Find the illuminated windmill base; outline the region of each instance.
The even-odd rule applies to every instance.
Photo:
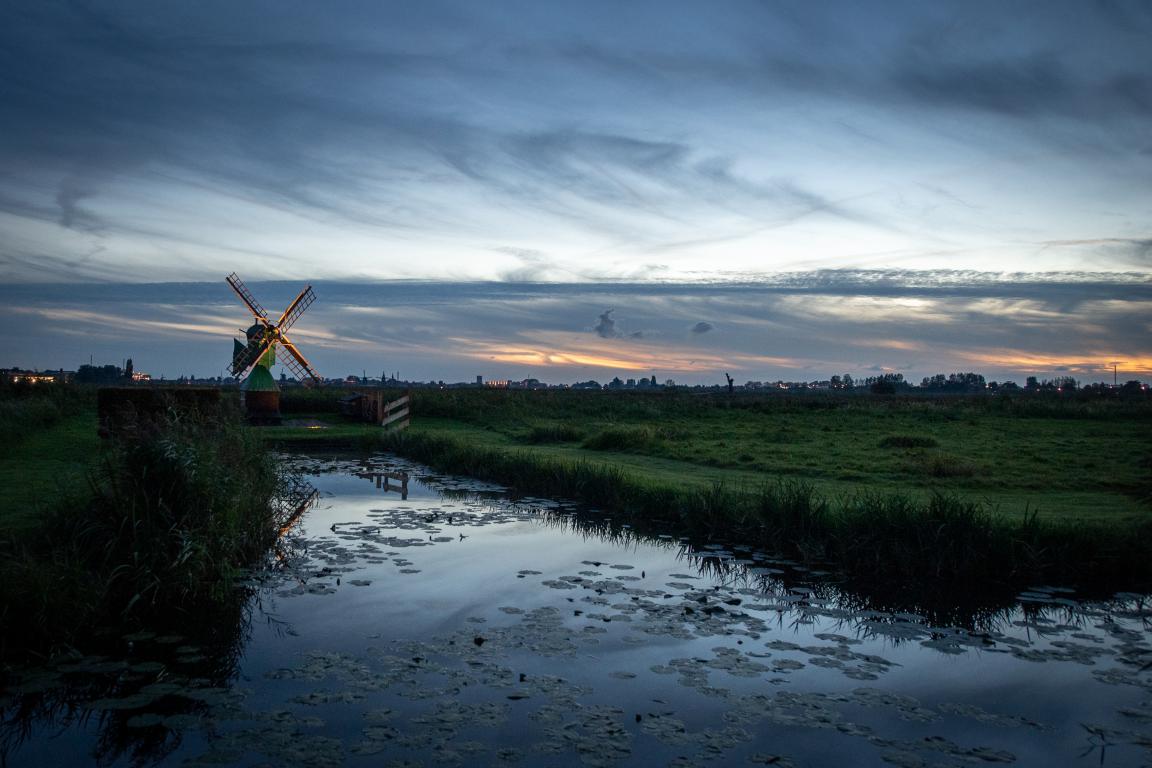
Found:
[[[280,412],[280,390],[275,380],[267,368],[257,365],[241,385],[241,400],[249,423],[256,425],[279,425],[282,418]]]
[[[248,372],[241,386],[242,402],[249,422],[255,425],[275,425],[280,423],[280,390],[269,369],[277,362],[276,346],[282,347],[289,353],[281,357],[281,363],[292,372],[305,385],[320,384],[320,378],[285,333],[315,299],[311,286],[306,287],[289,306],[275,323],[269,320],[267,314],[234,272],[226,280],[252,313],[255,321],[245,332],[246,342],[234,340],[233,359],[230,371],[239,378]]]
[[[255,365],[241,385],[241,402],[248,420],[252,425],[269,426],[280,425],[282,418],[280,412],[280,389],[270,370],[275,363],[275,348],[271,346]],[[246,348],[236,341],[234,350],[239,354]],[[258,323],[248,330],[262,328]]]

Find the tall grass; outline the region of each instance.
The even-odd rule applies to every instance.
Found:
[[[823,391],[801,392],[715,392],[695,393],[683,390],[628,391],[584,391],[562,390],[528,391],[484,389],[415,389],[413,393],[419,414],[477,423],[528,421],[543,418],[564,420],[590,418],[601,421],[653,421],[705,415],[711,412],[741,411],[774,414],[838,411],[880,414],[909,411],[947,420],[965,420],[982,415],[998,415],[1015,417],[1104,420],[1152,420],[1152,395],[1127,399],[1089,396],[1085,394],[1026,393],[991,395],[935,395],[915,393],[880,399],[857,392],[839,393]],[[282,408],[287,399],[297,397],[296,390],[285,391]],[[324,397],[315,393],[300,397]]]
[[[0,604],[3,642],[10,647],[41,647],[70,643],[81,629],[98,621],[127,621],[184,613],[193,619],[198,605],[223,598],[230,588],[230,579],[240,567],[258,560],[275,540],[282,513],[275,501],[284,480],[258,440],[228,414],[188,421],[173,417],[139,437],[110,447],[85,492],[47,506],[41,527],[17,540],[0,542],[0,577],[5,585]]]
[[[645,425],[612,427],[602,430],[591,436],[582,443],[582,447],[587,449],[601,451],[640,452],[653,449],[663,440],[663,436],[654,428]]]
[[[606,464],[564,460],[470,445],[454,438],[401,431],[385,436],[385,447],[443,470],[501,482],[522,493],[572,497],[611,510],[616,517],[638,524],[663,526],[665,533],[678,533],[699,541],[720,540],[768,549],[805,560],[816,559],[839,567],[857,583],[892,589],[980,589],[992,584],[1021,586],[1050,579],[1090,587],[1108,584],[1117,589],[1152,584],[1152,522],[1137,526],[1138,530],[1121,530],[1116,526],[1045,523],[1032,516],[1017,522],[996,516],[984,506],[940,493],[923,502],[896,494],[871,494],[830,501],[808,483],[782,480],[751,488],[732,488],[717,484],[694,491],[655,486]]]
[[[540,444],[574,442],[583,440],[585,436],[585,431],[577,426],[561,423],[545,423],[532,426],[527,432],[525,436],[526,441],[533,444]]]

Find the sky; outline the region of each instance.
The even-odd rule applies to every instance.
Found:
[[[595,2],[58,2],[0,4],[0,365],[51,368],[133,360],[153,375],[218,375],[230,359],[231,337],[249,318],[222,278],[237,271],[269,310],[286,304],[308,283],[318,296],[291,336],[323,375],[392,371],[414,380],[536,377],[558,381],[653,375],[689,383],[821,378],[899,371],[912,380],[939,372],[976,370],[997,379],[1070,375],[1088,381],[1111,379],[1113,362],[1130,377],[1152,379],[1152,5],[1146,2]]]

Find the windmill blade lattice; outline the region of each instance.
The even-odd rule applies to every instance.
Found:
[[[321,381],[319,375],[314,371],[309,363],[292,343],[281,334],[280,342],[284,349],[289,352],[289,356],[280,359],[283,365],[291,370],[299,381],[304,382],[311,380],[317,382]]]
[[[253,366],[274,342],[270,337],[266,336],[252,341],[234,358],[231,368],[233,375],[239,376]]]
[[[282,332],[289,330],[296,321],[303,313],[315,300],[315,294],[310,286],[300,293],[284,312],[275,326]]]
[[[235,271],[225,279],[256,317],[263,320],[267,321],[267,313],[239,278]]]

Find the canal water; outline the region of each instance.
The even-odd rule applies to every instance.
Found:
[[[1088,602],[1058,585],[1035,585],[1011,604],[958,614],[946,605],[911,611],[879,610],[824,573],[760,552],[712,544],[695,547],[668,534],[640,535],[600,513],[557,500],[510,497],[499,487],[431,472],[383,454],[367,459],[287,458],[320,493],[287,534],[266,572],[245,575],[236,586],[235,610],[175,629],[99,638],[103,651],[13,673],[1,695],[0,759],[4,766],[88,765],[403,766],[973,766],[1132,766],[1152,764],[1152,603],[1137,593]],[[377,474],[408,472],[407,484]]]

